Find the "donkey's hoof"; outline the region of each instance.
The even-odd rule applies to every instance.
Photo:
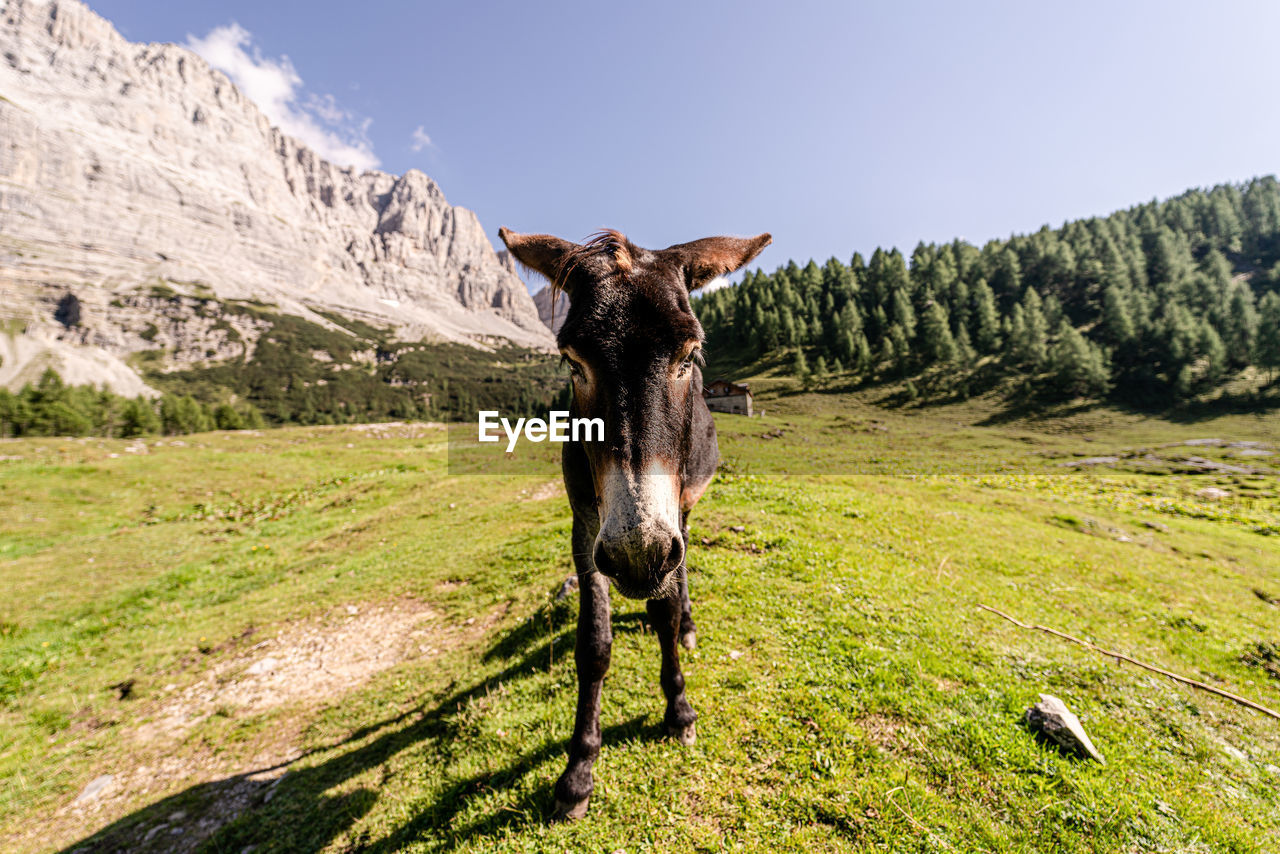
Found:
[[[557,799],[555,805],[554,820],[559,821],[574,821],[582,818],[588,813],[589,801],[589,797],[572,804]]]
[[[684,727],[672,726],[667,727],[668,736],[677,741],[684,746],[691,746],[695,744],[696,740],[696,723],[691,723]]]
[[[680,643],[685,649],[690,650],[695,649],[697,641],[696,632],[691,630],[683,634],[680,639]]]

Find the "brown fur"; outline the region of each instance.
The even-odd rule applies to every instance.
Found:
[[[567,768],[556,783],[557,815],[565,819],[583,816],[593,787],[592,767],[600,750],[601,687],[609,666],[612,637],[609,597],[611,587],[630,597],[647,599],[646,611],[663,655],[660,680],[668,703],[663,722],[669,734],[685,744],[694,742],[696,715],[686,696],[678,648],[693,649],[696,640],[687,580],[688,514],[712,480],[719,455],[714,421],[705,403],[697,351],[704,333],[692,311],[689,292],[751,261],[771,241],[768,233],[752,238],[712,237],[655,251],[637,247],[618,231],[604,229],[579,246],[549,235],[520,235],[503,228],[499,234],[518,261],[549,279],[554,297],[563,291],[572,301],[556,340],[575,374],[572,416],[600,417],[605,426],[603,442],[566,442],[561,466],[573,515],[572,554],[580,580],[580,601],[575,656],[580,690]],[[622,480],[655,470],[670,475],[673,505]],[[678,518],[665,518],[672,507],[678,508]]]

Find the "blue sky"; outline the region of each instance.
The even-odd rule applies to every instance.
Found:
[[[338,156],[398,173],[415,166],[438,180],[451,202],[475,209],[494,243],[499,225],[579,239],[602,226],[618,227],[642,245],[657,247],[713,234],[773,232],[776,242],[758,261],[764,267],[897,245],[962,237],[976,243],[1209,185],[1278,171],[1280,64],[1274,60],[1280,5],[1268,2],[952,3],[736,2],[552,3],[518,2],[171,2],[99,0],[90,4],[131,40],[192,43],[234,65],[276,115]]]

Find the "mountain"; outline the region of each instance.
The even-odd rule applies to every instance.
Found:
[[[567,315],[570,301],[567,295],[563,292],[557,293],[550,286],[546,286],[534,294],[533,298],[541,321],[554,333],[558,333]]]
[[[0,17],[0,384],[14,388],[53,366],[70,382],[103,382],[131,396],[145,389],[138,365],[157,373],[250,359],[272,316],[293,316],[342,335],[357,327],[386,330],[388,339],[548,349],[553,342],[519,276],[498,258],[473,211],[450,205],[434,180],[414,169],[401,176],[335,166],[280,130],[221,73],[190,51],[172,44],[132,44],[80,2],[9,0]]]

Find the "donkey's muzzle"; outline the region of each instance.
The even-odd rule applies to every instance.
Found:
[[[647,599],[660,597],[668,592],[674,571],[682,565],[684,558],[684,542],[678,534],[652,532],[647,535],[637,527],[616,536],[598,538],[593,551],[593,559],[597,570],[613,581],[619,592],[630,598]]]

